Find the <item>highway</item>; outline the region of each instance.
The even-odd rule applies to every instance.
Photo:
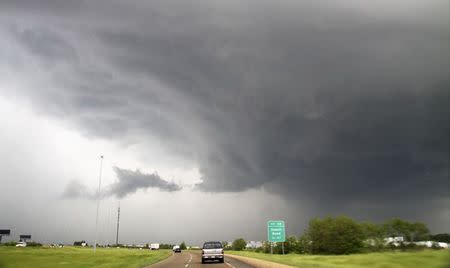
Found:
[[[181,253],[175,253],[167,259],[159,263],[145,267],[148,268],[208,268],[206,267],[215,268],[255,268],[253,267],[241,262],[234,259],[225,257],[225,263],[212,262],[208,262],[204,264],[201,263],[201,256],[200,252],[190,251],[184,251]]]

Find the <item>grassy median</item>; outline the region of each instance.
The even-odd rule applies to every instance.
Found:
[[[171,255],[171,251],[167,250],[161,250],[155,251],[132,249],[122,249],[112,248],[108,249],[98,248],[94,256],[92,248],[78,248],[74,247],[56,248],[49,248],[45,247],[39,248],[32,248],[0,247],[0,268],[48,268],[59,267],[82,268],[140,268],[160,261]]]
[[[409,268],[413,267],[424,268],[450,268],[450,252],[447,250],[423,250],[425,251],[407,252],[394,252],[372,253],[334,256],[318,255],[301,255],[297,254],[275,255],[243,251],[227,251],[226,253],[270,261],[289,265],[302,268],[389,268]]]

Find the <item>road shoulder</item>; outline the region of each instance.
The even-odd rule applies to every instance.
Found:
[[[173,261],[173,259],[175,255],[173,253],[166,258],[156,263],[151,264],[144,267],[142,268],[156,268],[160,266],[162,267],[168,264]]]
[[[257,268],[295,268],[295,267],[283,264],[276,263],[258,259],[230,254],[225,254],[226,257],[235,259],[247,264],[250,266]]]

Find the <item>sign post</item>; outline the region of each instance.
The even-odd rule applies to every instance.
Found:
[[[282,246],[282,250],[284,255],[284,244],[286,235],[285,232],[285,223],[286,222],[282,221],[271,220],[267,222],[267,226],[268,240],[271,244],[271,254],[273,254],[273,252],[272,243],[276,243],[279,242],[283,243]]]

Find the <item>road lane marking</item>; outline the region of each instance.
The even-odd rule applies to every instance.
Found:
[[[190,264],[192,260],[192,254],[189,253],[190,257],[187,264],[185,264],[185,268],[187,268]]]

